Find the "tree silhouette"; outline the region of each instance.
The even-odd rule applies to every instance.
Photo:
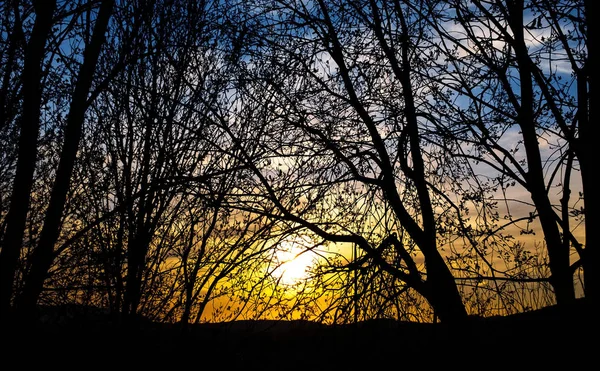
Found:
[[[56,1],[37,1],[32,4],[35,15],[35,23],[25,50],[22,75],[22,113],[19,119],[20,126],[18,148],[18,161],[12,188],[10,207],[6,217],[6,224],[0,252],[0,305],[3,313],[7,313],[11,305],[14,278],[22,245],[30,199],[37,155],[37,142],[39,133],[42,93],[43,62],[46,50],[46,44],[51,32],[53,16],[56,6]],[[19,10],[15,7],[15,16],[17,20],[14,25],[13,38],[17,38],[22,31]]]
[[[457,94],[439,96],[445,103],[438,117],[450,120],[450,133],[457,133],[465,147],[474,149],[466,155],[487,164],[500,174],[495,185],[510,203],[510,187],[521,187],[528,193],[535,208],[525,218],[529,223],[535,219],[539,220],[548,253],[549,279],[559,303],[570,303],[575,297],[574,274],[585,261],[584,242],[590,235],[581,236],[571,221],[588,207],[577,206],[590,201],[584,193],[571,199],[572,184],[585,183],[586,173],[580,139],[587,126],[587,83],[581,72],[587,63],[585,52],[584,17],[572,14],[575,4],[568,2],[559,4],[543,2],[491,2],[490,4],[447,2],[446,14],[451,14],[461,29],[447,27],[449,19],[438,17],[433,20],[443,42],[441,54],[446,62],[436,70],[441,84]],[[573,71],[572,77],[560,70],[562,62]],[[505,140],[509,136],[517,135],[518,139]],[[457,99],[468,103],[455,105]],[[571,263],[573,253],[579,257]],[[521,233],[533,233],[530,228]]]
[[[185,332],[200,322],[248,319],[306,319],[335,324],[390,318],[420,322],[464,323],[470,315],[489,316],[521,312],[558,303],[562,307],[596,295],[595,203],[590,124],[595,121],[595,36],[589,1],[564,0],[478,1],[433,0],[377,2],[373,0],[255,1],[182,0],[31,2],[15,0],[1,3],[0,64],[0,306],[3,321],[10,324],[15,314],[35,321],[37,309],[74,304],[107,309],[121,323],[136,328],[145,321],[178,323]],[[315,258],[300,282],[286,282],[281,273],[285,251]]]
[[[67,119],[65,130],[65,136],[46,215],[38,244],[34,250],[30,262],[31,266],[24,283],[23,291],[17,299],[16,306],[18,310],[26,313],[34,311],[46,277],[54,261],[54,248],[60,232],[60,224],[69,188],[83,127],[86,110],[88,106],[87,98],[90,90],[99,57],[112,11],[114,1],[108,0],[102,2],[100,6],[89,44],[85,46],[81,68],[78,74],[76,84]]]

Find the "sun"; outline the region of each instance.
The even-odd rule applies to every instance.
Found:
[[[308,271],[316,262],[317,255],[305,247],[305,241],[289,240],[285,240],[279,244],[279,249],[276,253],[275,262],[277,266],[273,273],[276,278],[284,285],[294,285],[308,278]]]

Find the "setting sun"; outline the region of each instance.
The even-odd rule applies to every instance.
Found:
[[[286,285],[293,285],[303,280],[307,279],[310,267],[315,264],[316,255],[310,251],[306,251],[305,247],[300,242],[294,241],[285,241],[280,244],[281,249],[276,254],[276,261],[277,267],[273,273],[276,278],[280,279],[280,282]]]

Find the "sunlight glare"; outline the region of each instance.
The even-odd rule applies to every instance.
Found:
[[[314,253],[310,251],[305,251],[305,249],[300,243],[293,241],[283,241],[280,247],[282,249],[277,252],[276,260],[279,265],[274,271],[275,277],[280,278],[280,282],[286,285],[293,285],[307,279],[308,277],[308,271],[315,263],[316,257]]]

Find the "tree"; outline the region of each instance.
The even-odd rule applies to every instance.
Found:
[[[6,223],[0,253],[0,308],[3,313],[9,313],[11,302],[16,269],[22,245],[27,215],[29,210],[30,198],[37,156],[37,144],[39,132],[42,95],[42,88],[43,64],[46,52],[46,44],[52,32],[53,18],[56,6],[56,1],[41,1],[33,1],[35,21],[31,35],[28,41],[25,50],[22,78],[22,106],[21,115],[18,120],[20,124],[18,151],[18,157],[15,176],[12,187],[12,194],[10,200],[10,208],[6,217]],[[21,31],[21,22],[17,20],[12,34],[14,38],[18,38]],[[18,9],[15,5],[15,18],[19,18]]]
[[[114,4],[114,0],[104,0],[100,5],[89,44],[85,46],[82,64],[78,74],[76,84],[70,106],[65,129],[65,136],[53,187],[46,215],[38,244],[31,257],[31,266],[25,281],[23,291],[17,299],[16,308],[24,313],[30,313],[34,312],[46,277],[55,257],[54,250],[60,231],[60,222],[62,217],[76,159],[83,128],[86,110],[89,106],[88,96],[91,89],[96,67],[103,44]]]
[[[265,161],[252,166],[261,187],[278,212],[276,216],[297,223],[324,239],[336,242],[356,244],[367,256],[358,265],[371,261],[393,276],[396,283],[406,285],[425,297],[442,321],[459,321],[466,318],[466,312],[453,277],[438,244],[441,214],[460,212],[433,182],[432,167],[434,161],[450,161],[449,156],[435,158],[435,151],[423,143],[419,91],[423,88],[414,71],[425,67],[417,57],[419,40],[428,36],[420,15],[397,3],[383,4],[356,1],[340,3],[319,1],[310,7],[282,2],[261,4],[264,18],[238,27],[247,30],[248,76],[243,76],[244,81],[252,80],[247,95],[269,106],[271,113],[255,130],[263,135],[261,142],[265,149]],[[382,203],[392,216],[384,226],[370,215],[364,219],[373,225],[354,223],[353,216],[362,213],[373,213],[363,193],[368,193],[375,204]],[[383,257],[386,250],[395,251],[396,261],[390,261]]]
[[[193,3],[183,2],[156,2],[142,12],[139,34],[130,50],[138,58],[121,71],[93,107],[94,118],[100,123],[91,137],[98,145],[87,148],[91,161],[82,171],[90,182],[90,192],[84,194],[96,202],[82,211],[81,219],[95,225],[92,247],[84,247],[93,253],[100,277],[94,272],[92,282],[105,282],[110,308],[124,316],[124,322],[135,327],[141,317],[182,322],[184,329],[189,321],[199,321],[206,306],[213,299],[219,283],[237,269],[259,253],[249,251],[255,246],[257,237],[267,233],[269,223],[262,227],[252,216],[239,216],[248,223],[241,226],[239,219],[232,225],[224,219],[239,217],[226,208],[227,198],[244,178],[238,174],[244,169],[229,149],[230,143],[223,138],[214,117],[225,103],[230,76],[227,69],[229,46],[220,44],[218,13],[222,10],[214,3]],[[97,214],[112,216],[99,224]],[[102,175],[104,165],[110,170]]]
[[[593,273],[594,267],[585,268],[587,251],[593,251],[594,243],[583,243],[593,237],[589,233],[589,203],[594,204],[595,195],[589,196],[585,190],[590,189],[587,163],[589,154],[586,140],[581,135],[586,132],[589,124],[588,112],[589,102],[587,69],[586,20],[580,3],[574,2],[523,1],[511,2],[496,1],[467,3],[450,1],[439,3],[441,13],[450,16],[430,18],[438,33],[442,64],[432,74],[446,90],[437,95],[444,113],[437,109],[440,120],[447,120],[449,131],[460,137],[468,151],[467,156],[486,164],[497,173],[496,187],[506,194],[516,184],[528,192],[534,208],[524,219],[528,221],[539,220],[548,253],[551,283],[558,303],[568,304],[575,299],[574,276],[579,266]],[[586,233],[582,236],[577,233],[579,225],[571,223],[585,216]],[[581,196],[571,199],[571,191],[574,181],[581,184]],[[571,76],[562,71],[563,66],[572,70]],[[519,136],[518,140],[506,141],[507,136]],[[573,252],[580,257],[571,263]],[[584,284],[586,297],[591,286]],[[516,222],[508,209],[509,218]],[[530,228],[524,233],[534,233]],[[559,199],[553,194],[562,194]],[[585,206],[577,207],[582,201]]]

